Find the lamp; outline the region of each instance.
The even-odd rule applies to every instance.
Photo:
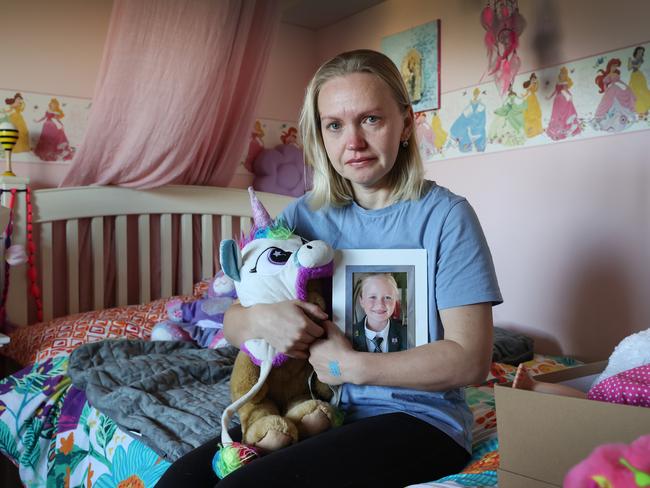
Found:
[[[12,172],[11,159],[11,154],[13,149],[16,144],[19,137],[19,131],[14,125],[8,122],[0,123],[0,143],[4,149],[6,161],[6,169],[2,176],[17,176]]]

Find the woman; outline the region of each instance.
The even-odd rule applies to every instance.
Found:
[[[632,57],[628,59],[628,70],[631,70],[629,85],[636,98],[635,109],[639,115],[646,115],[650,109],[650,90],[648,89],[646,77],[641,70],[641,66],[644,61],[645,48],[643,46],[639,46],[634,49]]]
[[[523,96],[526,102],[526,107],[524,110],[524,124],[526,137],[531,138],[535,137],[543,132],[542,123],[542,115],[540,105],[536,94],[538,90],[538,81],[535,73],[532,73],[527,81],[523,82],[523,87],[526,91]]]
[[[345,424],[258,459],[220,480],[220,486],[267,486],[326,487],[400,486],[435,479],[461,470],[470,457],[472,417],[459,387],[483,380],[489,369],[492,346],[492,304],[501,302],[491,257],[477,218],[466,200],[425,179],[414,133],[414,116],[405,85],[396,66],[385,55],[363,49],[342,54],[321,66],[308,86],[299,125],[307,162],[314,167],[314,191],[291,204],[282,214],[292,228],[305,239],[321,239],[338,248],[427,248],[429,255],[429,344],[404,351],[382,354],[357,352],[337,326],[315,305],[297,301],[229,308],[224,321],[224,333],[231,344],[240,344],[252,337],[263,337],[276,349],[296,358],[308,358],[320,380],[332,385],[342,385],[339,407],[345,414]],[[193,451],[173,464],[158,486],[195,486],[208,483],[207,472],[216,448],[216,440]]]
[[[565,139],[569,136],[575,136],[581,132],[580,122],[573,102],[573,98],[570,89],[573,85],[573,82],[569,75],[567,67],[560,68],[556,85],[554,91],[546,99],[554,98],[550,122],[546,130],[547,135],[554,140],[561,140]]]
[[[611,132],[618,132],[625,129],[636,121],[635,104],[636,98],[630,87],[623,82],[620,78],[620,71],[621,61],[617,58],[612,58],[608,63],[605,70],[598,70],[600,74],[595,78],[595,82],[599,89],[599,93],[603,93],[602,98],[596,110],[593,122],[595,128],[599,130]]]

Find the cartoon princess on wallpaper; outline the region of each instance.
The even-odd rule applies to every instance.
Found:
[[[567,67],[563,66],[559,70],[557,82],[554,90],[546,99],[554,98],[551,116],[546,132],[549,137],[554,140],[562,140],[570,136],[575,136],[581,132],[580,122],[573,101],[573,97],[570,89],[573,85],[573,82],[569,75]]]
[[[639,115],[646,115],[650,109],[650,91],[648,88],[646,77],[641,70],[641,66],[644,61],[645,48],[643,46],[639,46],[634,49],[632,57],[628,59],[628,69],[631,73],[629,83],[630,88],[636,97],[635,110]]]
[[[612,58],[608,63],[605,70],[598,70],[598,74],[595,79],[595,83],[599,88],[599,93],[603,93],[602,98],[596,110],[594,118],[592,122],[595,128],[602,131],[617,132],[621,131],[628,127],[636,121],[636,115],[635,108],[636,98],[630,87],[620,79],[620,71],[621,61],[617,58]]]
[[[432,116],[430,124],[427,122],[426,113],[420,112],[416,114],[416,131],[420,154],[424,160],[428,159],[441,152],[447,140],[448,135],[442,126],[442,122],[437,109],[432,110]]]
[[[42,118],[34,121],[38,123],[45,121],[41,132],[39,140],[34,152],[40,159],[45,161],[68,160],[72,159],[75,149],[71,147],[65,133],[61,119],[65,116],[57,99],[53,98],[49,101],[48,109]]]
[[[523,82],[523,87],[526,91],[522,97],[526,102],[526,107],[524,110],[524,129],[527,138],[532,138],[542,133],[543,133],[542,122],[542,114],[539,102],[536,94],[538,90],[538,80],[536,74],[532,73],[527,81]]]
[[[293,145],[297,147],[300,147],[297,141],[298,132],[296,127],[291,126],[287,130],[282,132],[280,137],[282,144],[289,145]]]
[[[473,92],[473,97],[470,102],[452,125],[450,129],[450,137],[458,143],[458,149],[462,152],[469,152],[473,150],[480,152],[485,151],[486,143],[486,108],[483,102],[478,98],[481,92],[479,88],[475,88]]]
[[[21,93],[16,93],[14,97],[5,99],[5,103],[9,106],[4,111],[6,114],[9,122],[13,124],[19,132],[19,137],[12,151],[13,153],[28,152],[31,150],[29,140],[29,134],[28,129],[22,114],[25,107],[25,103]]]
[[[526,102],[519,104],[516,101],[517,96],[511,87],[505,100],[501,107],[494,110],[495,117],[491,123],[488,135],[488,140],[492,143],[497,143],[509,146],[514,146],[523,145],[526,140],[524,129],[524,111],[526,107]]]
[[[249,149],[246,158],[243,163],[244,167],[250,172],[253,173],[253,162],[255,159],[264,148],[264,144],[262,138],[266,135],[259,120],[255,120],[254,130],[251,134],[251,139],[249,143]]]
[[[440,117],[437,109],[435,109],[432,114],[431,125],[434,135],[434,145],[437,151],[441,152],[447,140],[448,135],[442,126],[442,121]]]

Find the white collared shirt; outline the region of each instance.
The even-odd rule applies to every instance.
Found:
[[[372,330],[367,327],[367,316],[364,321],[364,322],[365,335],[367,344],[367,350],[370,352],[374,352],[375,348],[375,343],[371,341],[376,337],[382,337],[383,339],[380,347],[383,353],[388,351],[388,337],[390,322],[390,318],[387,322],[383,329],[377,332]]]

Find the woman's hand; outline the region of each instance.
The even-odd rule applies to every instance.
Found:
[[[309,355],[309,347],[315,340],[324,334],[323,326],[319,325],[320,321],[327,319],[327,314],[314,304],[297,300],[269,304],[260,304],[255,307],[255,314],[259,321],[259,330],[263,338],[279,351],[293,358],[306,359]]]
[[[249,339],[264,339],[278,351],[294,358],[304,359],[308,357],[310,344],[319,337],[323,335],[324,331],[319,322],[327,318],[326,314],[316,305],[298,300],[269,304],[259,304],[249,307],[244,307],[237,303],[233,304],[226,312],[224,318],[224,332],[228,342],[238,347]]]
[[[325,337],[314,341],[309,349],[309,361],[313,367],[320,381],[330,385],[338,385],[345,382],[349,382],[351,375],[349,358],[355,353],[350,342],[336,324],[326,319],[322,324],[325,331]]]

